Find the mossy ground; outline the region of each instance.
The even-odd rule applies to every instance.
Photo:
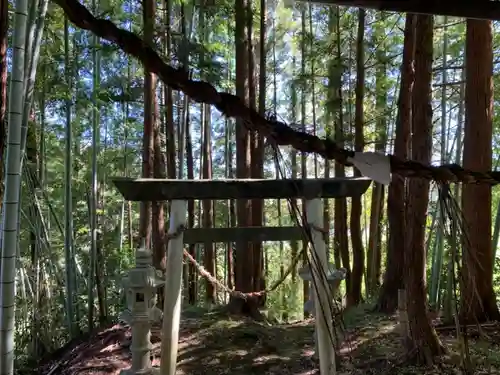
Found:
[[[317,360],[313,357],[314,345],[313,336],[314,322],[310,320],[287,324],[266,324],[230,316],[222,310],[189,309],[183,312],[178,361],[178,374],[194,375],[199,374],[236,374],[240,375],[261,374],[319,374]],[[364,305],[346,312],[343,319],[346,327],[345,338],[339,350],[338,374],[420,374],[462,374],[459,346],[452,330],[446,328],[440,332],[441,339],[449,352],[432,368],[411,366],[404,361],[405,350],[394,317],[372,313],[370,306]],[[130,331],[116,326],[95,335],[90,339],[73,346],[37,370],[37,374],[47,374],[55,368],[53,373],[77,375],[90,374],[119,374],[119,370],[130,367],[130,352],[128,347]],[[470,329],[469,347],[475,374],[500,374],[500,326],[488,325],[478,334],[478,329]],[[159,365],[159,327],[153,327],[152,334],[154,365]]]

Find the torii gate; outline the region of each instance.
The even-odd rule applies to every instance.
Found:
[[[311,226],[311,234],[315,255],[312,260],[311,273],[315,280],[313,294],[322,310],[315,313],[318,353],[320,361],[320,375],[335,374],[335,361],[331,305],[332,297],[330,291],[328,276],[330,272],[324,236],[315,228],[323,226],[323,207],[321,198],[335,198],[361,196],[368,188],[372,180],[366,178],[348,177],[327,179],[266,179],[188,180],[113,178],[113,182],[125,199],[133,201],[171,201],[169,233],[171,237],[168,244],[164,302],[160,374],[165,375],[174,375],[176,371],[181,305],[181,295],[184,243],[241,241],[290,240],[303,238],[302,228],[292,227],[202,228],[188,229],[186,234],[178,229],[186,226],[187,200],[222,199],[265,199],[302,198],[306,200],[306,220]],[[159,372],[151,367],[149,356],[149,326],[148,321],[153,314],[151,299],[153,288],[161,282],[152,280],[154,272],[147,264],[142,263],[138,268],[132,270],[133,290],[129,290],[132,313],[130,317],[133,331],[132,340],[133,361],[131,369],[125,372],[129,375],[144,374],[153,375]],[[148,255],[141,254],[143,260]],[[137,277],[139,273],[146,276]],[[192,237],[184,239],[184,235]]]

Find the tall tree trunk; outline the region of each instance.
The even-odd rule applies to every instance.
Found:
[[[232,179],[234,174],[233,159],[233,138],[232,123],[227,117],[225,120],[225,158],[226,178]],[[226,245],[226,283],[229,289],[232,289],[234,284],[234,263],[233,259],[234,251],[234,243],[228,242]],[[227,202],[228,215],[227,218],[227,226],[231,228],[236,227],[236,217],[235,200],[230,198]],[[231,52],[228,49],[226,58],[228,62],[227,77],[228,82],[231,82],[232,78]],[[230,25],[228,24],[227,34],[230,35]]]
[[[235,19],[236,23],[235,30],[236,52],[236,95],[241,98],[244,102],[249,103],[248,80],[248,51],[245,30],[247,23],[247,0],[237,0],[235,3]],[[234,262],[235,289],[244,292],[249,292],[253,291],[253,254],[251,246],[247,242],[238,241],[236,244],[236,252]],[[250,178],[250,136],[243,123],[240,119],[236,119],[236,178]],[[245,300],[231,296],[229,307],[233,313],[242,314],[258,317],[258,304],[256,300],[249,298]],[[237,220],[239,228],[247,226],[251,223],[251,208],[250,201],[245,199],[237,200]]]
[[[101,325],[105,324],[108,320],[108,311],[106,290],[105,281],[105,258],[102,251],[103,247],[102,233],[99,231],[96,235],[96,263],[95,272],[96,288],[98,300],[99,316],[99,322]]]
[[[297,104],[297,96],[296,87],[294,82],[292,82],[291,87],[291,122],[294,123],[296,122]],[[290,151],[291,169],[291,178],[296,180],[298,172],[297,157],[297,151],[293,147]],[[290,245],[291,247],[291,256],[294,260],[298,255],[298,241],[292,241]],[[308,300],[308,282],[303,281],[304,302]],[[297,270],[295,265],[292,274],[292,282],[295,286],[297,275]],[[290,201],[292,207],[297,207],[297,199],[293,198]],[[292,61],[292,66],[295,67],[295,56],[293,56]]]
[[[133,233],[133,219],[132,204],[131,200],[126,202],[127,220],[126,218],[127,226],[127,235],[128,239],[129,251],[133,251],[134,246]],[[125,139],[124,153],[125,153],[123,164],[124,163],[123,170],[124,168],[125,177],[129,175],[128,159],[127,157],[128,153],[129,141],[129,131],[125,125],[124,137]],[[131,93],[131,86],[132,66],[132,60],[130,55],[127,60],[127,79],[126,92],[128,97]],[[129,100],[125,100],[123,104],[125,108],[125,124],[128,125],[127,123],[129,118],[130,110]]]
[[[176,170],[175,157],[176,153],[175,140],[175,134],[173,112],[173,102],[172,91],[170,87],[164,84],[164,98],[166,131],[166,151],[167,157],[166,166],[168,178],[175,179],[176,175]],[[165,23],[166,29],[165,46],[167,58],[171,58],[171,31],[170,26],[172,9],[172,0],[164,0],[165,12]]]
[[[426,265],[425,246],[425,235],[429,190],[429,181],[422,179],[413,179],[409,181],[407,212],[407,229],[409,237],[405,244],[405,269],[404,280],[407,296],[407,307],[410,331],[409,350],[420,363],[433,364],[435,356],[442,354],[443,348],[427,314],[427,303],[425,283],[425,269]],[[425,165],[430,164],[432,145],[432,120],[431,91],[433,44],[433,16],[419,15],[416,17],[415,40],[415,83],[412,95],[412,160],[418,161]]]
[[[161,201],[152,202],[152,228],[153,250],[153,257],[154,267],[164,273],[166,270],[166,248],[167,244],[166,239],[165,216],[165,202]],[[154,111],[155,115],[154,130],[154,163],[153,178],[166,178],[166,162],[161,140],[162,137],[160,125],[158,120],[159,114],[157,102],[155,99],[155,107]],[[164,287],[162,286],[158,288],[157,294],[159,306],[163,306],[164,292]]]
[[[368,295],[373,296],[380,286],[381,256],[381,237],[384,197],[384,185],[374,182],[372,190],[370,217],[370,229],[368,242],[367,263],[368,265],[366,271],[367,283],[366,281]],[[376,33],[382,37],[377,38],[376,43],[379,47],[375,52],[376,64],[375,81],[375,107],[377,116],[375,128],[376,133],[375,144],[375,151],[385,153],[387,140],[387,70],[387,57],[386,48],[387,40],[382,28]],[[377,26],[383,28],[386,15],[382,11],[379,15],[378,21],[383,26]]]
[[[202,179],[212,179],[211,126],[211,109],[209,105],[201,104],[201,123],[203,128],[202,145]],[[206,242],[204,245],[203,261],[204,267],[211,275],[216,275],[215,252],[215,247],[213,242]],[[214,209],[212,200],[207,199],[202,201],[203,211],[202,220],[204,228],[210,228],[214,225],[213,218],[213,213]],[[206,45],[209,41],[205,17],[205,7],[202,5],[199,10],[199,27],[202,39]],[[211,304],[216,304],[216,290],[211,281],[205,278],[205,301]],[[205,54],[203,50],[200,54],[200,66],[205,66]],[[203,78],[204,74],[202,71],[201,75]]]
[[[467,23],[466,36],[466,59],[465,64],[466,74],[464,143],[463,162],[464,168],[484,172],[491,170],[492,164],[492,147],[493,75],[492,30],[491,21],[476,20],[468,19]],[[498,320],[500,316],[492,284],[494,262],[491,238],[491,186],[486,184],[477,185],[469,184],[463,184],[462,203],[469,243],[463,243],[463,268],[464,286],[461,310],[462,319],[472,323],[477,321]]]
[[[193,149],[191,135],[190,117],[188,113],[186,120],[186,153],[187,175],[187,179],[194,179],[194,166]],[[195,306],[197,299],[197,272],[195,266],[189,262],[188,265],[188,303]],[[195,201],[191,199],[188,202],[188,227],[193,228],[195,224]],[[196,259],[196,244],[190,244],[188,250],[193,259]]]
[[[76,295],[77,291],[76,276],[76,269],[74,257],[75,256],[73,239],[74,235],[73,217],[74,197],[72,191],[72,185],[74,169],[76,166],[73,162],[73,145],[77,142],[73,143],[72,112],[72,100],[73,96],[72,79],[74,70],[70,58],[70,44],[69,21],[65,16],[64,29],[64,47],[65,53],[64,62],[65,77],[68,91],[65,103],[65,120],[66,130],[65,149],[66,153],[65,158],[65,180],[64,184],[65,194],[65,231],[64,235],[65,249],[66,277],[66,289],[68,326],[71,338],[77,337],[79,333],[78,317],[79,313],[76,304]]]
[[[202,164],[203,174],[203,179],[212,179],[212,173],[211,139],[210,116],[210,109],[208,105],[202,104],[203,108],[202,115],[202,123],[204,127],[202,147],[203,160]],[[216,270],[215,263],[215,252],[214,245],[212,242],[204,243],[204,267],[210,274],[215,275]],[[202,219],[204,228],[211,228],[213,225],[212,219],[213,209],[213,200],[203,200],[203,215]],[[210,280],[205,279],[205,301],[211,304],[216,304],[216,289]]]
[[[303,78],[306,74],[306,61],[308,57],[306,53],[306,22],[305,3],[301,7],[301,34],[300,38],[301,58],[301,65],[300,74]],[[303,132],[307,132],[306,125],[306,118],[307,88],[305,80],[303,80],[300,86],[301,90],[300,95],[300,99],[301,119],[300,117],[301,129]],[[305,152],[301,152],[301,179],[307,179],[308,175],[307,166],[307,155]],[[303,261],[303,267],[307,267],[309,265],[308,254],[309,241],[305,239],[302,241]],[[310,286],[310,282],[303,282],[303,294],[304,302],[309,301]],[[302,199],[302,205],[303,215],[305,218],[306,206],[306,200]],[[304,316],[306,317],[310,314],[304,310]]]
[[[361,215],[362,211],[361,196],[352,197],[351,217],[350,221],[352,246],[353,252],[353,265],[351,277],[351,289],[347,299],[347,306],[353,306],[361,303],[361,296],[362,280],[364,269],[364,251],[361,234]],[[362,152],[364,147],[364,137],[363,133],[364,117],[363,104],[365,79],[364,58],[364,45],[365,17],[366,13],[364,9],[360,8],[359,12],[357,42],[357,62],[356,67],[357,75],[355,92],[356,96],[355,101],[355,151]],[[354,175],[360,177],[361,173],[355,168]]]
[[[232,289],[234,285],[234,244],[229,242],[227,253],[227,282],[228,288]],[[234,177],[233,156],[233,136],[232,131],[228,129],[228,135],[227,148],[228,178],[231,179]],[[232,198],[229,202],[229,219],[228,225],[232,228],[236,227],[236,213],[235,200]]]
[[[36,268],[33,277],[35,288],[33,307],[33,318],[32,322],[33,336],[33,353],[39,358],[46,354],[48,349],[41,335],[42,320],[39,315],[39,311],[43,309],[44,305],[42,296],[44,296],[43,276],[40,257],[42,246],[41,238],[38,239],[36,253],[36,258],[33,262]],[[42,192],[46,188],[45,177],[46,161],[45,163],[46,151],[46,124],[45,117],[46,89],[42,88],[39,101],[40,117],[39,116],[40,127],[38,158],[38,167],[37,178],[40,188],[37,193],[37,199],[41,199],[43,195]],[[42,228],[41,219],[43,214],[40,211],[40,207],[35,207],[38,212],[36,225],[38,225],[38,235],[42,237]],[[48,224],[45,225],[48,229]]]
[[[330,103],[332,113],[334,113],[335,135],[334,134],[335,141],[340,147],[344,147],[344,133],[342,99],[342,76],[340,70],[335,67],[342,65],[340,31],[340,11],[338,6],[332,10],[329,21],[331,30],[336,33],[336,42],[337,48],[335,57],[336,61],[331,68],[330,76],[332,88],[331,88],[333,96]],[[349,253],[347,223],[347,203],[345,198],[335,198],[334,221],[334,228],[335,236],[334,238],[336,250],[340,256],[342,263],[342,267],[346,269],[346,288],[348,297],[351,292],[350,282],[351,276],[350,258]],[[345,177],[345,167],[337,162],[335,165],[335,178],[341,178]]]
[[[94,291],[97,272],[96,268],[97,260],[97,240],[99,224],[97,206],[98,208],[98,170],[99,172],[98,162],[100,147],[100,106],[98,102],[98,85],[100,85],[100,55],[98,48],[99,39],[96,35],[92,35],[92,103],[93,107],[92,112],[92,154],[91,161],[92,167],[91,176],[91,193],[89,197],[90,231],[90,258],[88,275],[88,298],[87,302],[88,308],[88,329],[90,333],[94,328]],[[92,2],[93,11],[97,13],[99,8],[97,2],[94,0]]]
[[[297,105],[297,94],[295,82],[292,82],[291,87],[291,120],[292,123],[296,123]],[[297,157],[297,151],[291,147],[290,153],[291,167],[291,178],[296,179],[298,174]],[[293,241],[290,243],[291,251],[291,257],[293,261],[297,258],[299,250],[299,245],[297,241]],[[291,278],[293,286],[293,291],[294,295],[297,295],[296,283],[297,277],[297,261],[293,267]],[[303,297],[304,304],[309,298],[309,282],[305,281],[302,281]],[[277,104],[277,96],[276,69],[275,67],[274,76],[274,96],[273,101]],[[295,72],[296,60],[295,53],[292,58],[292,68]],[[297,207],[297,199],[293,198],[290,201],[292,207]],[[304,311],[304,315],[308,317],[308,313]],[[275,56],[275,46],[273,46],[274,50],[274,54]],[[293,213],[289,212],[289,217]],[[293,221],[293,217],[289,218]],[[274,58],[276,62],[276,55]]]
[[[255,69],[255,59],[253,37],[253,16],[252,1],[246,1],[246,39],[248,67],[247,66],[248,92],[249,107],[255,110],[257,97]],[[260,156],[259,142],[260,138],[257,132],[253,131],[249,133],[250,151],[250,159],[251,161],[249,174],[251,178],[258,178],[261,167],[259,166],[263,163]],[[251,249],[253,262],[252,263],[251,277],[252,281],[252,290],[259,290],[262,277],[261,265],[262,243],[250,243],[249,246]],[[258,199],[252,199],[250,203],[251,205],[251,214],[249,225],[256,226],[262,225],[263,208],[261,204],[262,200]],[[259,300],[259,305],[262,303]]]
[[[95,269],[96,275],[96,286],[98,299],[99,315],[99,322],[102,323],[108,320],[107,287],[105,269],[106,269],[105,258],[103,255],[102,250],[104,247],[103,237],[102,233],[98,230],[96,240],[97,245],[96,248],[96,265]],[[97,195],[98,199],[98,210],[103,211],[105,206],[105,192],[106,188],[105,179],[105,175],[101,173],[98,185],[99,189]],[[107,127],[105,127],[104,138],[103,151],[105,154],[107,150],[108,134]]]
[[[155,78],[154,74],[146,70],[144,77],[144,128],[143,139],[142,162],[142,178],[152,178],[154,167],[154,136],[155,108],[154,104],[155,98]],[[147,248],[151,248],[152,222],[152,206],[151,202],[140,202],[140,221],[139,234],[141,243]],[[144,38],[146,43],[152,43],[154,28],[154,19],[155,5],[154,0],[145,0],[143,4],[143,12]],[[153,264],[157,266],[158,257],[153,253]]]
[[[259,113],[264,116],[266,110],[265,106],[266,94],[266,39],[266,0],[260,0],[260,16],[259,55],[260,59],[259,64],[259,78],[258,109]],[[264,140],[261,134],[257,132],[252,132],[252,153],[251,157],[252,161],[252,178],[261,179],[264,177]],[[265,289],[263,245],[260,241],[253,244],[254,270],[253,277],[255,282],[253,287],[256,291]],[[252,225],[259,227],[263,226],[264,204],[264,199],[257,199],[252,201]],[[265,306],[266,297],[264,294],[259,300],[259,306]],[[255,64],[254,57],[254,53],[250,50],[251,56],[249,61],[253,61],[253,65]],[[249,41],[252,35],[249,32]],[[250,21],[253,18],[249,17]]]
[[[160,149],[157,149],[157,142],[156,138],[157,134],[155,132],[155,158],[154,163],[155,173],[163,173],[170,179],[176,179],[176,156],[175,131],[172,89],[163,83],[163,98],[164,106],[163,111],[164,117],[164,126],[158,127],[161,133],[165,133],[165,146],[163,149],[163,142],[160,142]],[[172,4],[172,0],[163,0],[164,12],[164,23],[166,30],[164,40],[165,55],[167,59],[172,59],[171,48],[171,24]],[[183,275],[184,285],[188,290],[187,296],[189,301],[190,294],[189,290],[190,284],[189,280],[190,274],[190,270],[194,266],[186,261],[183,266]],[[163,234],[166,231],[164,215],[166,210],[168,213],[169,207],[168,202],[163,202],[161,210],[164,212],[158,212],[158,216],[163,215],[163,223],[159,222],[157,224],[158,228],[163,228]],[[166,255],[168,244],[167,238],[164,235],[158,238],[158,242],[163,244],[165,255],[163,258],[161,265],[166,267]],[[162,303],[164,298],[163,287],[158,289],[158,302]],[[188,216],[191,215],[190,206],[191,202],[188,202]],[[187,161],[187,167],[189,170],[189,164]],[[161,208],[158,205],[157,210]]]
[[[161,142],[161,132],[159,118],[159,109],[156,94],[156,75],[146,71],[144,91],[145,96],[144,111],[144,137],[148,136],[147,147],[144,147],[143,152],[145,155],[147,149],[148,171],[155,178],[165,178],[165,165],[164,154]],[[158,201],[149,203],[147,210],[148,220],[150,220],[152,238],[153,258],[153,266],[158,270],[165,272],[166,266],[166,240],[165,233],[164,202]],[[143,7],[144,35],[146,43],[152,44],[154,35],[156,4],[154,0],[145,0]],[[159,287],[157,293],[157,302],[159,306],[163,306],[163,287]],[[145,219],[141,217],[141,225]],[[146,240],[146,246],[150,243]]]
[[[389,187],[387,205],[389,225],[389,240],[384,279],[377,303],[376,310],[387,313],[392,313],[397,309],[398,289],[403,288],[404,254],[403,248],[406,242],[405,207],[405,180],[394,173]],[[415,15],[409,13],[406,18],[402,68],[401,73],[401,84],[398,102],[398,113],[394,153],[398,157],[404,159],[408,157],[409,140],[411,123],[411,107],[412,89],[414,78],[413,64],[415,51]]]

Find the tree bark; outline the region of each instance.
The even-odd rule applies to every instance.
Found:
[[[336,143],[339,147],[344,147],[344,127],[342,107],[342,75],[337,66],[342,65],[342,59],[340,33],[340,12],[338,7],[330,9],[329,22],[329,30],[336,35],[336,44],[335,59],[329,67],[329,90],[331,95],[328,99],[329,103],[329,110],[332,115],[335,128],[334,138]],[[346,269],[346,278],[345,280],[347,293],[349,296],[351,288],[350,286],[351,272],[348,240],[347,217],[347,203],[346,198],[338,198],[334,200],[334,238],[335,258],[340,257],[342,267]],[[336,178],[341,178],[345,177],[345,167],[336,162],[334,169]]]
[[[237,0],[235,3],[235,13],[236,69],[236,95],[242,99],[247,103],[249,102],[248,79],[248,51],[245,30],[247,23],[247,0]],[[240,241],[236,243],[236,253],[234,259],[234,267],[235,289],[242,292],[253,292],[253,275],[254,265],[253,252],[250,244]],[[250,166],[250,136],[241,119],[236,119],[236,178],[249,178],[251,169]],[[245,300],[231,296],[229,306],[230,311],[237,314],[249,315],[255,318],[260,318],[258,307],[258,300],[249,297]],[[237,211],[236,213],[238,226],[248,226],[251,222],[251,202],[248,200],[237,200],[236,207]]]
[[[189,114],[186,117],[186,153],[187,175],[188,179],[194,179],[194,164],[192,140],[191,136]],[[195,266],[190,262],[188,262],[188,273],[187,277],[188,291],[188,303],[195,306],[197,299],[197,272]],[[193,229],[195,222],[195,201],[191,199],[192,200],[188,200],[188,227]],[[188,250],[189,254],[196,260],[196,245],[190,244]]]
[[[347,307],[358,305],[362,299],[361,293],[362,285],[362,279],[364,271],[364,251],[361,234],[361,217],[362,211],[361,196],[352,197],[350,225],[351,229],[351,237],[353,256],[353,265],[351,277],[351,289],[347,299]],[[365,9],[359,9],[358,29],[357,40],[357,59],[356,68],[357,74],[355,92],[356,97],[355,102],[355,151],[362,152],[364,147],[364,138],[363,131],[364,115],[363,106],[365,78],[364,57]],[[361,173],[355,168],[354,175],[360,177]]]
[[[204,127],[202,147],[203,153],[203,179],[212,179],[211,140],[210,115],[210,110],[206,104],[202,104],[203,108],[203,125]],[[213,242],[204,243],[204,267],[211,275],[216,275],[215,258],[215,251]],[[203,227],[208,228],[213,227],[212,217],[213,215],[213,200],[203,200]],[[205,301],[212,304],[216,304],[216,290],[211,281],[205,278]]]
[[[229,289],[232,289],[234,284],[234,243],[228,243],[227,250],[227,285]],[[232,179],[234,175],[233,158],[233,138],[232,131],[228,128],[227,133],[228,140],[227,141],[227,156],[228,178]],[[236,227],[236,213],[235,200],[231,199],[228,203],[229,203],[229,215],[228,226],[232,228]]]
[[[408,350],[418,363],[430,365],[434,364],[434,357],[442,354],[444,350],[427,314],[427,303],[425,281],[426,256],[425,251],[425,233],[429,192],[429,181],[422,179],[413,179],[408,182],[407,217],[407,228],[408,238],[404,252],[405,265],[404,282],[407,293],[407,308],[409,320],[409,333]],[[418,161],[425,165],[430,164],[432,145],[432,120],[431,91],[433,44],[433,16],[419,15],[416,17],[415,40],[415,82],[412,94],[412,160]]]
[[[172,89],[168,86],[164,84],[164,95],[165,117],[166,148],[166,166],[168,178],[175,179],[176,175],[176,156],[175,135]],[[165,21],[166,23],[166,29],[165,44],[167,57],[171,58],[171,33],[170,26],[172,10],[172,0],[164,0],[164,5],[166,9]]]
[[[386,15],[381,12],[376,19],[381,26],[374,25],[377,29],[375,34],[380,35],[373,40],[379,47],[375,52],[376,65],[375,80],[375,109],[377,116],[375,128],[376,135],[375,142],[375,151],[385,153],[387,141],[387,81],[387,65],[388,61],[386,48],[387,46],[387,41],[383,32],[383,27]],[[366,282],[368,295],[373,296],[379,291],[381,280],[381,271],[382,243],[381,238],[384,201],[384,185],[374,182],[372,190],[370,217],[370,228],[367,255]]]
[[[154,86],[155,77],[153,73],[145,70],[144,81],[144,128],[143,139],[142,162],[142,177],[147,178],[153,177],[154,159],[154,123],[155,119],[154,106],[155,95]],[[140,223],[139,232],[140,240],[146,248],[151,248],[152,222],[152,206],[151,202],[140,202]],[[154,29],[154,11],[155,5],[153,0],[146,0],[143,5],[144,38],[148,44],[152,41]],[[155,257],[153,253],[153,261],[155,264]]]
[[[462,319],[471,323],[493,320],[498,320],[500,316],[493,288],[493,267],[494,261],[491,237],[491,186],[484,184],[479,185],[463,184],[462,202],[463,212],[466,223],[468,243],[464,241],[463,246],[463,284],[461,310],[460,314]],[[464,142],[463,164],[464,168],[480,171],[490,171],[492,166],[492,136],[493,80],[492,27],[490,21],[483,21],[468,19],[467,23],[466,36],[466,61],[465,65],[466,73]]]
[[[406,231],[405,214],[405,180],[394,173],[389,187],[387,205],[389,225],[389,240],[384,279],[375,310],[380,312],[391,313],[396,312],[398,301],[398,289],[403,288],[404,254],[404,248]],[[401,75],[401,85],[398,102],[398,117],[397,121],[394,154],[403,159],[407,159],[411,122],[411,99],[414,76],[413,66],[415,45],[415,15],[408,14],[406,18]]]
[[[266,0],[260,0],[260,12],[259,57],[259,77],[258,110],[263,117],[266,111],[265,105],[266,95],[266,39]],[[264,177],[264,138],[257,132],[253,132],[252,139],[252,178],[260,179]],[[254,290],[264,290],[266,285],[266,279],[264,275],[264,262],[263,243],[253,243],[254,263]],[[260,199],[252,201],[252,226],[262,226],[264,214],[264,200]],[[264,294],[259,300],[259,306],[265,307],[266,297]],[[252,66],[255,64],[253,51],[250,43],[250,49]],[[251,40],[251,33],[249,33],[249,43]]]
[[[157,201],[152,203],[152,225],[153,259],[154,267],[164,273],[166,270],[166,248],[167,244],[166,239],[165,216],[165,201]],[[161,132],[158,119],[159,112],[158,103],[155,97],[154,104],[155,112],[154,129],[154,155],[153,178],[166,178],[166,163],[164,151],[162,151]],[[163,286],[158,288],[158,300],[159,306],[163,306],[164,290]]]
[[[211,109],[209,105],[202,103],[200,110],[203,129],[202,138],[202,179],[212,179],[212,165],[211,122]],[[217,276],[216,271],[216,265],[215,244],[207,241],[204,245],[203,261],[204,267],[211,275]],[[208,228],[213,227],[214,221],[213,217],[214,211],[213,207],[214,203],[209,198],[202,201],[203,212],[202,217],[203,227]],[[204,43],[209,43],[209,32],[206,25],[205,14],[205,7],[203,2],[199,10],[198,25]],[[216,304],[216,289],[213,283],[205,277],[205,301],[210,304]],[[200,66],[205,66],[205,52],[202,50],[199,56]],[[202,72],[202,79],[205,74]]]
[[[160,137],[159,108],[155,89],[157,80],[155,75],[149,72],[145,72],[145,78],[144,89],[145,93],[144,114],[144,132],[145,142],[147,137],[147,148],[145,144],[143,152],[147,155],[148,164],[146,170],[150,174],[155,178],[165,178],[165,164],[164,154],[162,150]],[[146,238],[146,247],[150,246],[148,239],[151,235],[153,252],[152,257],[154,267],[158,270],[165,272],[166,266],[166,243],[164,209],[164,202],[155,201],[150,203],[144,202],[147,215],[147,219],[141,216],[141,227],[146,224],[142,220],[149,220],[151,230],[148,229],[145,236],[141,234],[143,238]],[[143,7],[143,13],[145,32],[145,39],[147,43],[152,43],[153,39],[155,22],[156,2],[152,0],[145,0]],[[163,297],[164,299],[163,287],[159,287],[157,293],[157,302],[159,306],[163,306]]]
[[[306,13],[305,11],[306,7],[301,7],[301,26],[300,49],[300,76],[306,76],[306,61],[309,57],[306,51]],[[299,83],[300,101],[300,117],[301,131],[307,132],[305,120],[307,116],[306,110],[307,100],[307,88],[305,80],[303,80]],[[302,267],[308,267],[310,262],[308,249],[309,245],[309,241],[307,239],[303,239],[302,244]],[[301,179],[307,179],[308,175],[307,164],[307,155],[304,151],[300,153],[301,167]],[[307,282],[303,282],[303,294],[304,302],[308,301],[310,292],[311,283]],[[306,199],[301,199],[302,214],[305,218],[306,210]],[[308,317],[309,313],[304,310],[304,317]]]
[[[103,255],[102,247],[103,243],[102,235],[99,231],[97,234],[96,263],[95,271],[96,281],[96,287],[98,300],[99,312],[99,322],[101,326],[105,324],[109,320],[108,314],[107,297],[105,281],[105,258]]]

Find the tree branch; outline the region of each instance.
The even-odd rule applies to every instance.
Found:
[[[338,5],[352,7],[357,7],[382,11],[389,11],[403,13],[410,13],[470,18],[490,20],[500,20],[500,2],[488,0],[478,0],[474,1],[468,0],[459,0],[455,1],[445,0],[297,0],[297,2],[309,2],[330,5]]]
[[[175,90],[180,90],[197,102],[213,105],[222,113],[228,117],[239,118],[243,120],[246,127],[252,131],[257,131],[271,140],[274,145],[289,145],[301,152],[318,154],[325,158],[347,166],[353,166],[347,159],[354,156],[354,152],[337,146],[331,139],[323,139],[307,133],[295,130],[283,123],[275,120],[267,120],[256,111],[247,107],[241,99],[229,93],[218,92],[209,82],[190,80],[186,71],[174,68],[166,64],[158,54],[136,34],[119,28],[110,21],[94,17],[87,8],[77,0],[54,0],[63,10],[71,22],[76,26],[82,29],[91,31],[96,35],[115,44],[126,53],[135,57],[142,62],[146,69],[155,74],[167,85]],[[495,184],[500,183],[500,172],[475,172],[464,169],[457,165],[431,166],[412,161],[402,160],[392,155],[388,155],[390,161],[392,173],[411,178],[417,177],[442,182],[484,183]]]

